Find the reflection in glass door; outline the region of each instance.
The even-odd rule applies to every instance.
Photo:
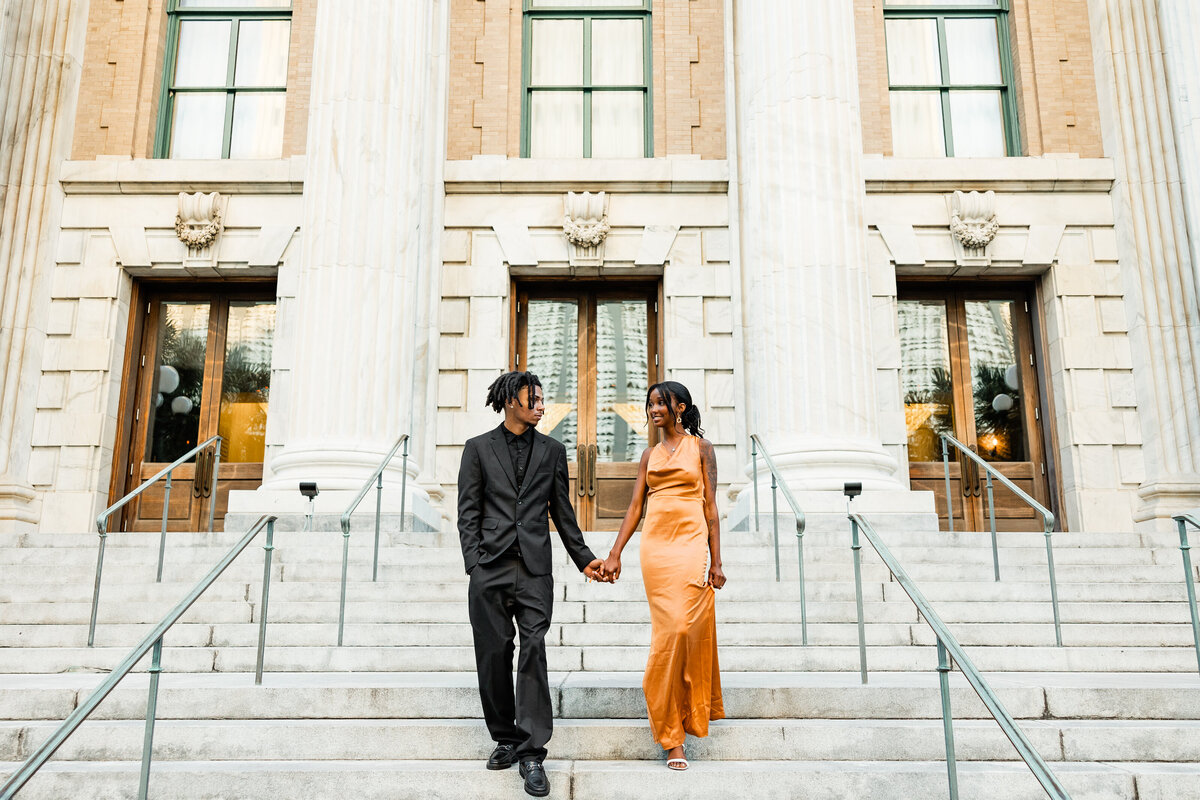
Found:
[[[565,444],[580,526],[589,530],[609,530],[618,527],[628,505],[642,450],[648,445],[648,427],[644,405],[652,375],[657,375],[656,285],[633,286],[623,290],[571,287],[567,291],[543,289],[534,283],[518,292],[518,319],[514,366],[537,373],[542,383],[547,410],[538,430]]]
[[[196,291],[151,294],[142,306],[140,353],[133,361],[137,368],[128,476],[120,494],[127,492],[216,433],[223,437],[216,486],[210,472],[216,452],[207,449],[173,471],[168,524],[173,530],[199,530],[206,527],[210,504],[216,503],[215,519],[220,528],[230,489],[255,488],[261,483],[270,382],[271,353],[275,320],[275,303],[269,292],[243,291],[236,294]],[[159,529],[165,492],[161,481],[131,504],[124,522],[126,529]]]
[[[946,527],[946,493],[940,434],[949,432],[1040,502],[1052,506],[1045,461],[1031,322],[1026,297],[1021,292],[981,291],[945,293],[902,292],[898,305],[910,477],[912,488],[933,490],[943,523]],[[986,475],[975,463],[951,449],[950,486],[957,530],[986,529]],[[1040,530],[1040,521],[1031,509],[1003,487],[995,487],[997,527],[1008,530]]]

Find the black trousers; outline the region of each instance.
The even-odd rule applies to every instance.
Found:
[[[486,564],[480,564],[471,571],[468,600],[469,614],[473,632],[479,689],[486,723],[493,741],[515,745],[517,759],[542,761],[546,755],[546,744],[552,736],[553,716],[548,680],[545,637],[550,625],[553,601],[553,575],[531,575],[520,558],[501,558]],[[514,636],[520,630],[520,652],[514,691],[513,669]]]

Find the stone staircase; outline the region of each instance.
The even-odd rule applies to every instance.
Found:
[[[361,525],[353,537],[344,647],[336,648],[341,534],[277,531],[263,686],[253,686],[263,551],[253,545],[166,636],[150,795],[162,798],[511,798],[524,796],[516,771],[489,772],[481,765],[491,745],[480,718],[460,556],[453,536],[416,534],[385,536],[378,583],[370,582],[370,526]],[[718,595],[718,633],[728,720],[713,724],[711,737],[688,744],[693,766],[687,773],[668,773],[647,728],[639,683],[650,634],[635,545],[627,550],[622,581],[615,586],[586,584],[558,548],[554,623],[547,639],[557,721],[548,766],[554,798],[682,798],[704,793],[760,798],[939,798],[947,795],[934,636],[867,545],[863,551],[870,683],[860,684],[849,534],[813,532],[805,538],[810,644],[802,647],[794,542],[782,547],[783,582],[775,583],[772,548],[727,533],[724,558],[730,585]],[[993,582],[988,537],[891,530],[881,520],[881,533],[1075,798],[1200,799],[1200,690],[1177,549],[1170,534],[1062,534],[1055,539],[1065,647],[1055,647],[1042,535],[1001,534],[1002,584]],[[97,537],[83,534],[0,535],[0,774],[8,775],[224,553],[235,534],[170,534],[163,584],[154,584],[158,534],[113,534],[109,539],[95,648],[85,647]],[[19,795],[23,799],[136,797],[148,679],[146,658]],[[951,676],[962,798],[1044,798],[1044,794],[960,675]],[[595,552],[606,553],[613,534],[588,534]]]

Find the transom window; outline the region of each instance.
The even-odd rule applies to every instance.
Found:
[[[650,77],[651,28],[649,0],[524,0],[522,146],[522,157],[553,158],[639,158],[652,156]]]
[[[169,13],[166,67],[155,150],[157,156],[182,159],[215,158],[271,159],[282,155],[291,18],[291,0],[167,0]]]
[[[1006,0],[886,0],[884,7],[894,155],[902,157],[956,156],[961,157],[995,157],[1019,154],[1016,107],[1012,89],[1012,69]]]

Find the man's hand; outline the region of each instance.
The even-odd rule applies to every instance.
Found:
[[[600,559],[596,558],[583,569],[585,575],[588,579],[600,582],[613,582],[614,578],[606,574],[603,569],[603,563]]]

